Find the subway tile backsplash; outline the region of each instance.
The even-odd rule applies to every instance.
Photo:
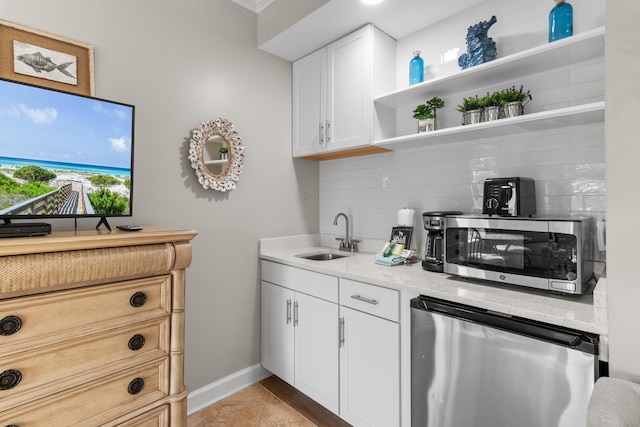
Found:
[[[338,212],[348,213],[351,218],[352,232],[355,238],[387,240],[396,221],[397,211],[405,206],[415,209],[413,246],[422,251],[426,234],[422,226],[422,212],[438,210],[460,210],[466,213],[481,213],[483,184],[486,178],[500,176],[523,176],[536,180],[537,211],[539,215],[585,215],[604,220],[606,207],[605,150],[604,123],[595,123],[549,130],[543,129],[526,133],[472,141],[461,140],[457,143],[352,158],[324,161],[320,165],[320,234],[344,234],[344,224],[333,226],[333,219]],[[547,43],[547,16],[554,3],[550,0],[488,0],[471,9],[397,41],[397,89],[408,86],[408,62],[414,50],[421,50],[426,66],[425,79],[447,75],[460,71],[456,60],[444,61],[445,53],[457,49],[459,54],[466,52],[465,38],[468,27],[495,14],[499,20],[488,33],[497,43],[499,57]],[[603,62],[601,58],[571,67],[565,67],[495,87],[478,87],[477,95],[512,85],[524,84],[534,98],[525,109],[527,113],[604,100]],[[574,34],[604,25],[604,0],[569,0],[574,8]],[[459,126],[460,114],[455,109],[462,97],[474,94],[454,94],[444,100],[448,106],[438,111],[439,127]],[[397,110],[397,135],[414,134],[416,124],[408,107]],[[604,253],[594,251],[594,260],[604,260]]]

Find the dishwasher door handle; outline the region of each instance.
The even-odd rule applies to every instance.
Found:
[[[412,308],[448,316],[467,321],[542,340],[582,351],[591,354],[598,354],[598,345],[599,339],[597,335],[585,332],[578,331],[506,314],[492,312],[488,310],[428,297],[419,297],[411,301]]]

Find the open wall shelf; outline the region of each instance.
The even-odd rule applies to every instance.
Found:
[[[425,97],[437,96],[442,97],[449,94],[475,90],[479,87],[489,86],[513,79],[519,76],[526,76],[597,58],[604,56],[604,42],[605,28],[601,27],[554,42],[542,45],[463,70],[458,73],[429,80],[398,91],[391,92],[374,98],[374,103],[393,108],[411,105],[416,105],[424,102]]]
[[[588,104],[528,114],[511,118],[495,120],[471,125],[459,126],[421,133],[375,141],[374,145],[392,150],[416,148],[428,145],[436,145],[516,134],[591,123],[600,123],[604,122],[605,102],[596,102]]]
[[[383,109],[397,109],[401,107],[414,106],[423,102],[425,98],[436,96],[445,97],[451,93],[472,92],[481,87],[485,87],[570,65],[604,57],[604,45],[605,27],[600,27],[551,43],[546,44],[460,71],[454,74],[437,78],[374,98],[374,105]],[[604,123],[605,104],[603,101],[538,112],[516,117],[463,126],[456,126],[429,132],[395,137],[374,141],[373,146],[394,150],[415,148],[427,145],[434,145],[519,134],[523,132],[529,132],[592,123]]]

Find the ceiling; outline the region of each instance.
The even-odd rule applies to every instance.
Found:
[[[395,39],[401,39],[416,31],[452,15],[476,5],[483,0],[456,0],[452,1],[432,0],[386,0],[377,5],[367,6],[359,0],[330,0],[324,5],[286,30],[260,46],[261,49],[292,62],[317,49],[330,43],[368,23],[373,23],[383,31]],[[275,0],[231,0],[253,11],[258,12]]]
[[[244,7],[256,13],[258,13],[275,0],[231,0],[231,1]]]

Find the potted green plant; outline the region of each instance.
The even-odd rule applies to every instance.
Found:
[[[483,115],[484,121],[490,121],[499,119],[501,116],[502,107],[506,104],[501,91],[497,91],[491,94],[488,91],[486,96],[482,98],[483,110]]]
[[[518,90],[515,86],[501,91],[501,96],[504,102],[504,115],[506,118],[518,116],[524,114],[524,106],[527,100],[531,100],[532,98],[529,89],[525,92],[522,85]]]
[[[481,121],[482,105],[482,101],[477,95],[474,97],[463,98],[463,101],[461,105],[458,105],[457,110],[462,113],[462,125],[478,123]]]
[[[227,160],[228,158],[228,149],[224,144],[219,150],[220,160]]]
[[[418,132],[423,132],[435,130],[436,110],[445,106],[444,101],[438,97],[434,97],[417,106],[413,111],[413,118],[418,119]]]

